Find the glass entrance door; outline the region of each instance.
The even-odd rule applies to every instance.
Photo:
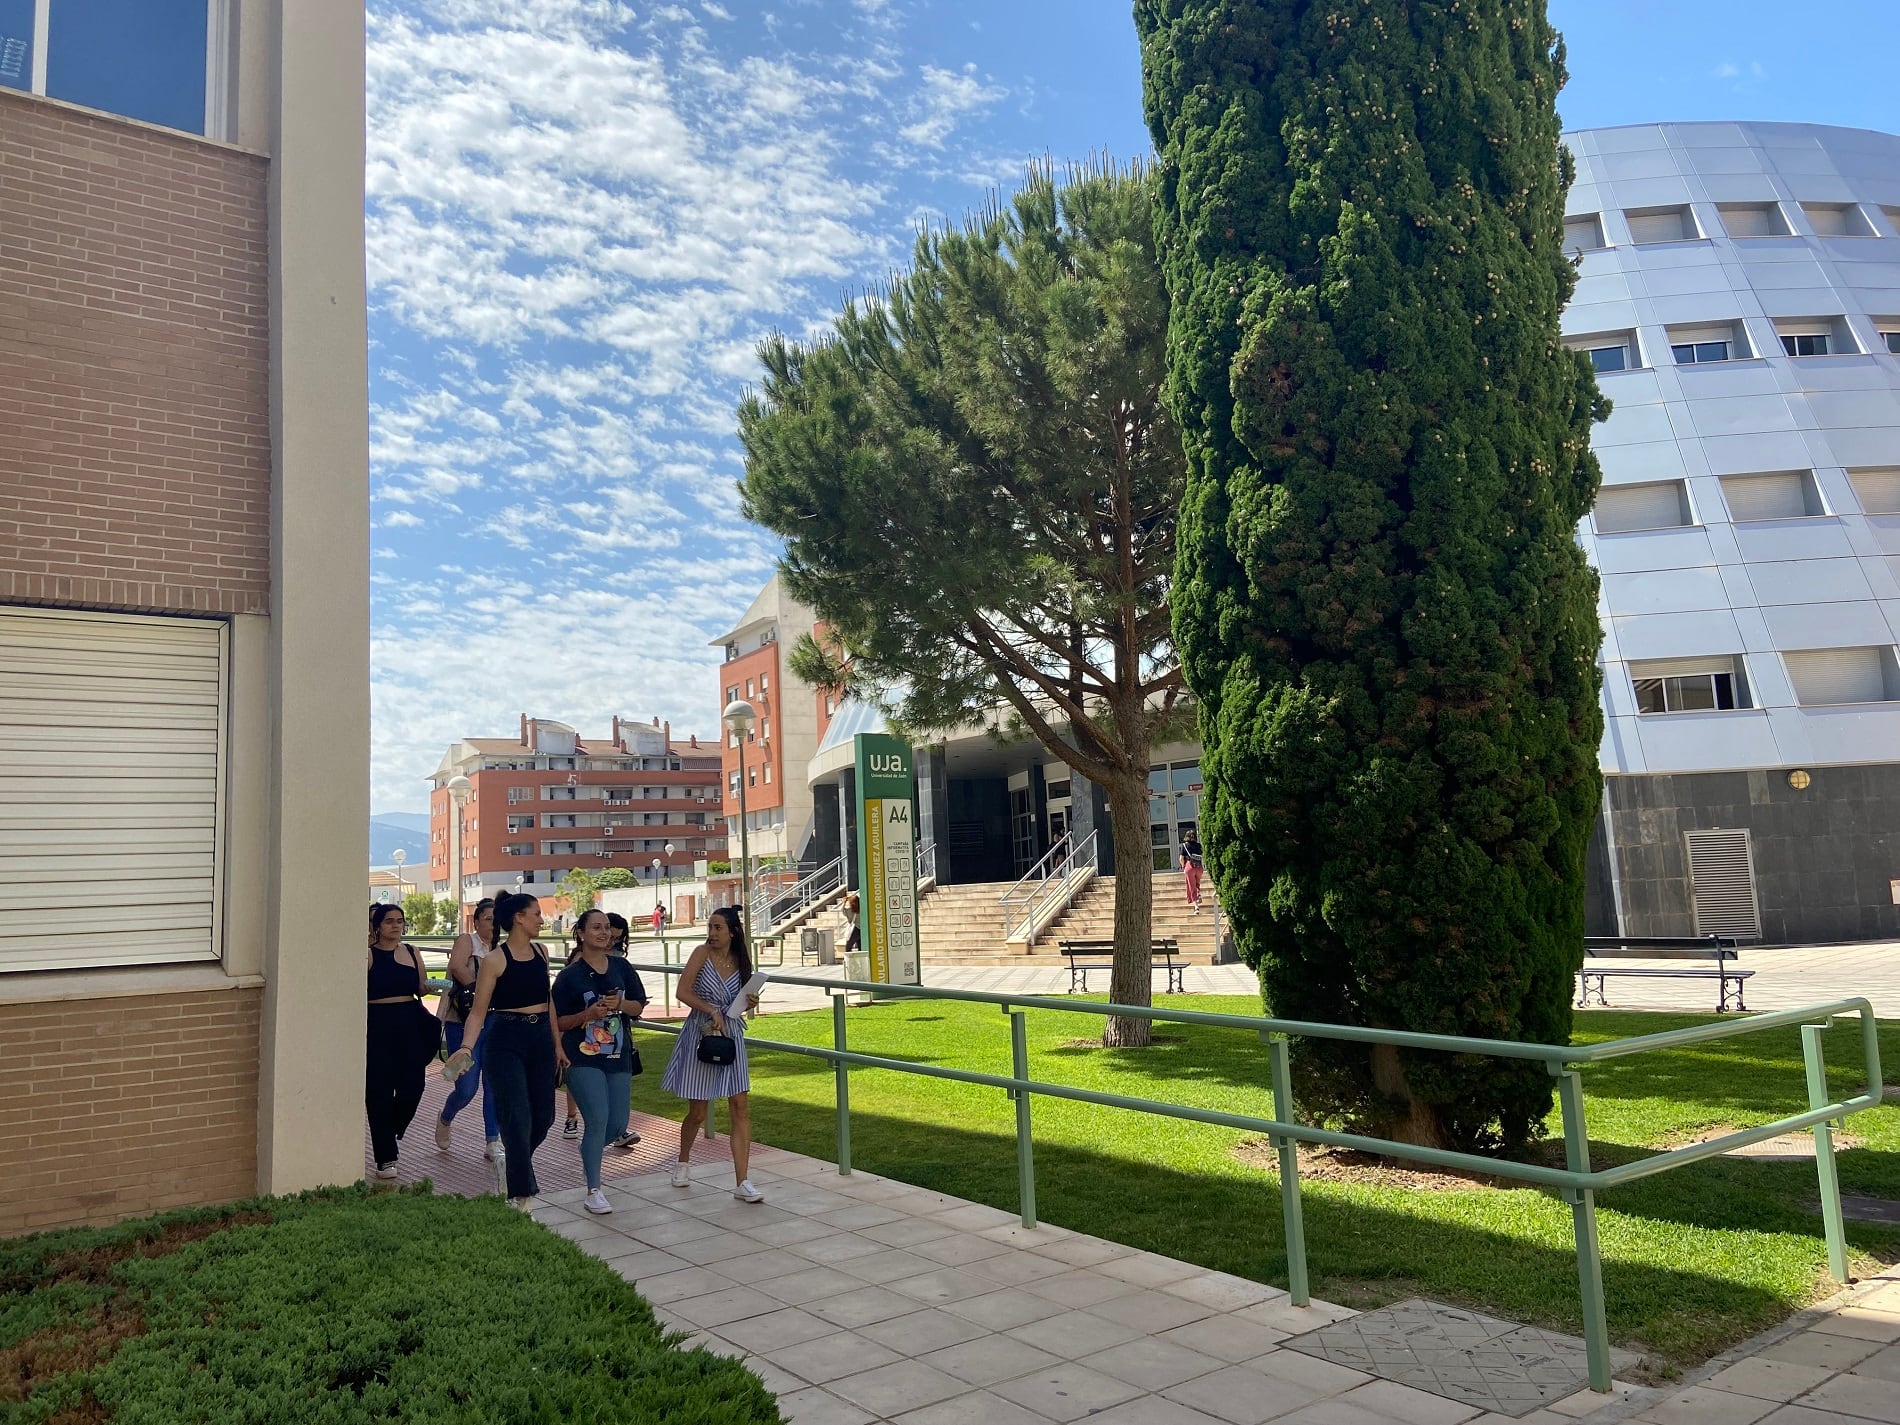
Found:
[[[1197,827],[1202,782],[1198,762],[1180,762],[1153,768],[1149,774],[1152,865],[1157,872],[1180,869],[1179,850],[1183,834]]]

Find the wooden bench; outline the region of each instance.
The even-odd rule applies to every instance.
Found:
[[[1064,940],[1058,941],[1061,952],[1068,958],[1071,975],[1070,992],[1087,992],[1087,973],[1096,968],[1112,970],[1113,940]],[[1156,938],[1151,941],[1151,966],[1158,962],[1167,973],[1165,993],[1184,993],[1184,972],[1187,962],[1177,959],[1179,948],[1175,938]],[[1083,961],[1083,956],[1106,956],[1111,958]]]
[[[1607,1007],[1604,981],[1611,976],[1625,976],[1717,979],[1718,985],[1717,1012],[1746,1011],[1743,992],[1745,982],[1755,971],[1737,968],[1738,953],[1734,939],[1712,934],[1704,937],[1586,937],[1584,963],[1579,972],[1580,990],[1577,1007],[1588,1007],[1594,990],[1596,1004]],[[1622,959],[1705,962],[1705,967],[1611,967],[1597,962]]]

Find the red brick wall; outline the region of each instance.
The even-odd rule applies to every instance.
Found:
[[[256,1116],[261,988],[94,1000],[0,1005],[0,1142],[7,1158],[0,1179],[0,1236],[79,1224],[100,1224],[177,1206],[238,1200],[256,1192]]]
[[[173,612],[268,613],[270,452],[269,448],[265,159],[0,91],[0,470],[0,600]]]

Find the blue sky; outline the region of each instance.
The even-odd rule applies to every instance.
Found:
[[[1131,6],[1111,0],[370,0],[369,211],[373,528],[374,807],[421,811],[425,777],[455,737],[505,734],[523,711],[601,731],[612,715],[668,718],[679,731],[711,732],[718,702],[716,638],[770,573],[775,545],[738,516],[733,411],[765,332],[816,333],[842,300],[902,264],[918,223],[966,213],[1033,158],[1146,153]],[[1785,119],[1900,130],[1891,63],[1900,35],[1896,0],[1823,0],[1794,6],[1751,0],[1552,0],[1552,17],[1568,36],[1572,81],[1560,104],[1571,128],[1673,119]]]

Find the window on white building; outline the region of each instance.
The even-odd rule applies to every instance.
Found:
[[[1881,330],[1880,335],[1886,350],[1892,354],[1900,355],[1900,328]]]
[[[1739,324],[1725,323],[1717,325],[1693,327],[1670,327],[1667,331],[1672,357],[1677,365],[1705,364],[1747,359],[1751,354],[1744,333]]]
[[[1848,474],[1862,511],[1869,514],[1900,514],[1900,467],[1849,469]]]
[[[1606,246],[1600,216],[1595,213],[1565,217],[1563,242],[1565,252],[1574,255],[1582,252],[1602,249]]]
[[[1632,242],[1638,244],[1651,244],[1700,239],[1702,235],[1689,208],[1685,205],[1626,211]]]
[[[1738,656],[1727,656],[1633,662],[1628,665],[1639,713],[1652,714],[1697,711],[1733,710],[1750,706]]]
[[[1777,202],[1718,204],[1717,208],[1727,236],[1734,239],[1788,236],[1792,231]]]
[[[1802,203],[1802,207],[1816,236],[1845,237],[1872,237],[1878,235],[1870,220],[1855,203]]]
[[[1731,518],[1734,522],[1821,517],[1828,514],[1811,470],[1722,477],[1721,485]]]
[[[1900,700],[1900,670],[1891,647],[1873,646],[1852,648],[1787,651],[1782,656],[1800,706],[1824,706]]]
[[[1805,357],[1855,353],[1857,346],[1843,317],[1819,317],[1805,319],[1777,318],[1774,323],[1784,354],[1791,357]]]
[[[1694,523],[1684,481],[1669,481],[1631,485],[1606,485],[1600,489],[1594,509],[1595,526],[1599,535],[1687,526]]]

